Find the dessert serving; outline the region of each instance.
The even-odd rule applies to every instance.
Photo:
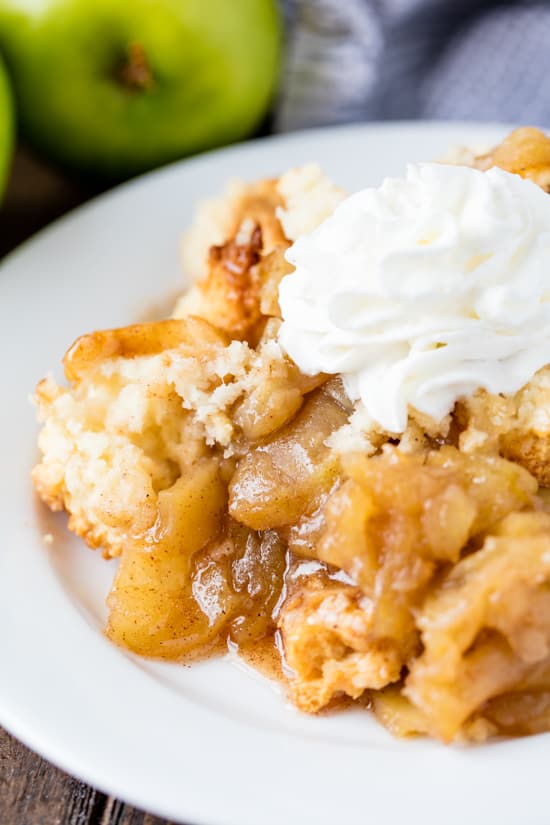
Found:
[[[233,650],[283,682],[292,703],[310,714],[358,703],[397,735],[426,734],[446,742],[535,733],[550,729],[550,363],[550,139],[535,129],[520,129],[484,155],[461,150],[448,162],[410,165],[404,176],[348,196],[312,164],[254,184],[231,183],[220,197],[202,205],[182,244],[183,267],[193,281],[169,319],[83,335],[69,348],[64,360],[67,388],[47,377],[37,385],[41,457],[32,474],[36,490],[50,509],[67,511],[71,529],[118,564],[109,598],[108,638],[134,653],[182,662]]]

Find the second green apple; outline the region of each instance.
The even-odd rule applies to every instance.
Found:
[[[249,135],[265,115],[276,85],[280,46],[280,22],[275,0],[76,0],[3,0],[0,39],[6,54],[17,98],[22,131],[33,144],[63,164],[113,178],[126,177],[180,157],[237,140]]]
[[[0,57],[0,200],[3,193],[9,172],[12,153],[14,132],[13,113],[11,92],[8,78],[2,61]]]

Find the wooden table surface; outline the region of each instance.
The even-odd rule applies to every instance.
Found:
[[[60,771],[29,750],[0,728],[0,825],[167,825],[167,821],[135,809],[97,791]],[[27,151],[21,149],[17,155],[11,180],[0,213],[0,257],[54,218],[100,191],[99,186],[75,181],[50,169]]]

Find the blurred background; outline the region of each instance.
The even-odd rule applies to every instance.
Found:
[[[270,133],[347,122],[417,118],[492,121],[544,126],[550,123],[550,2],[471,0],[88,0],[0,0],[0,188],[4,195],[0,211],[0,256],[61,213],[126,178],[214,147]]]

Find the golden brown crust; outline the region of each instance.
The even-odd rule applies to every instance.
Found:
[[[243,242],[234,237],[221,246],[212,246],[209,253],[207,277],[197,285],[201,298],[201,304],[208,314],[208,318],[214,322],[232,338],[244,338],[260,319],[260,280],[257,265],[260,261],[263,244],[261,227],[256,223],[250,230],[248,239]]]
[[[460,438],[461,449],[466,452],[496,452],[526,468],[537,480],[540,486],[550,486],[550,367],[544,367],[514,396],[491,395],[481,390],[458,404],[455,413],[455,418],[461,431]]]
[[[280,317],[278,302],[278,287],[281,280],[292,269],[283,256],[289,245],[280,243],[266,255],[260,224],[256,223],[242,228],[237,236],[220,245],[212,246],[209,252],[206,276],[201,280],[177,303],[176,314],[179,318],[193,315],[203,318],[218,327],[231,338],[241,340],[245,339],[255,344],[261,336],[263,324],[268,317]]]
[[[278,622],[281,633],[286,661],[295,674],[289,684],[292,700],[303,712],[314,713],[326,706],[335,698],[343,694],[356,699],[368,688],[379,688],[399,679],[402,663],[399,653],[390,642],[371,642],[372,614],[370,602],[358,588],[320,578],[309,578],[285,604]]]
[[[542,487],[550,487],[550,433],[542,436],[531,431],[525,432],[518,429],[511,431],[502,437],[502,454],[506,457],[517,462],[527,469],[537,480]]]
[[[497,166],[507,171],[531,180],[546,191],[550,190],[550,138],[541,130],[531,127],[523,127],[513,131],[487,155],[478,156],[474,162],[476,167],[485,171],[493,166]]]
[[[244,223],[249,221],[260,227],[263,242],[263,249],[267,253],[278,245],[289,245],[277,215],[277,209],[283,207],[283,200],[277,189],[277,179],[265,179],[249,186],[236,206],[233,219],[233,226],[227,238],[233,238]]]
[[[202,319],[190,317],[184,320],[172,319],[131,325],[119,328],[97,331],[79,337],[68,350],[63,360],[65,376],[70,383],[80,380],[84,373],[93,369],[103,362],[115,358],[130,358],[155,355],[183,345],[189,348],[195,347],[197,340],[204,344],[214,344],[225,345],[227,341],[222,334]]]
[[[250,224],[259,227],[263,241],[262,245],[266,254],[279,244],[289,245],[277,215],[277,210],[284,205],[283,200],[277,188],[278,179],[263,179],[240,187],[238,196],[232,200],[231,211],[226,223],[224,242],[234,239],[239,233],[243,225]]]

